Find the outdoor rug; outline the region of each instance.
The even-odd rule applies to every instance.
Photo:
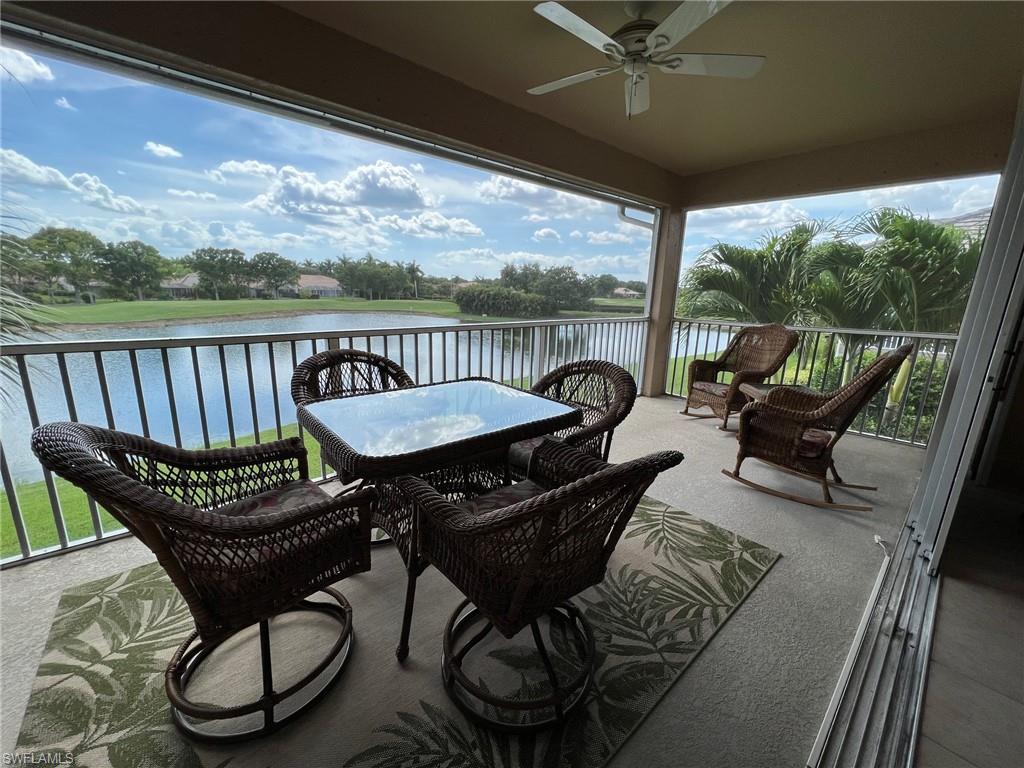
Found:
[[[448,700],[439,674],[442,628],[461,596],[432,568],[420,579],[409,660],[400,666],[394,656],[404,595],[404,572],[396,552],[384,547],[373,552],[373,571],[342,581],[339,586],[353,605],[356,641],[348,667],[326,698],[303,717],[270,737],[217,747],[185,741],[171,725],[163,672],[174,649],[193,627],[185,604],[156,563],[68,589],[61,597],[22,726],[17,751],[40,762],[62,756],[65,764],[127,768],[186,766],[264,768],[268,766],[343,766],[347,768],[412,768],[416,766],[510,768],[516,766],[590,768],[605,765],[780,556],[777,552],[651,498],[643,499],[613,557],[604,582],[575,599],[595,629],[598,666],[587,706],[566,726],[545,734],[517,737],[493,733],[470,724]],[[521,652],[531,637],[527,631],[512,641],[483,652],[485,660],[507,668],[526,687],[531,656]],[[248,664],[225,664],[234,679],[212,686],[247,697],[259,683],[258,652],[251,651]],[[293,658],[308,665],[322,656],[323,644],[275,651],[275,668]]]

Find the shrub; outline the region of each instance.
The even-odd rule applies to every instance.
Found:
[[[557,315],[558,307],[556,302],[546,297],[502,287],[494,286],[475,285],[462,288],[455,293],[455,300],[461,312],[472,314],[510,317],[533,318]]]

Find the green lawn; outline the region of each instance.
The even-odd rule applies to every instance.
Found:
[[[66,304],[47,307],[47,319],[56,324],[66,323],[89,324],[123,324],[144,321],[194,320],[239,317],[272,313],[315,312],[401,312],[454,318],[469,322],[495,322],[514,321],[518,318],[490,317],[462,314],[455,302],[443,300],[412,299],[371,301],[359,298],[343,297],[342,298],[300,299],[175,300],[131,301],[102,301],[96,304]],[[561,311],[559,317],[593,317],[603,315],[599,304],[594,311]]]
[[[612,297],[608,298],[597,298],[592,301],[596,307],[604,306],[617,309],[628,308],[638,313],[642,313],[645,306],[645,298],[621,298]]]

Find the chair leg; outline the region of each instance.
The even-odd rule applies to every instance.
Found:
[[[269,731],[274,727],[274,689],[271,652],[269,626],[269,620],[265,619],[259,622],[261,662],[263,690],[264,730]]]
[[[820,481],[820,485],[823,493],[823,497],[825,502],[830,504],[834,503],[833,499],[830,493],[829,486],[827,479],[823,478]]]
[[[410,563],[408,574],[407,588],[400,639],[396,652],[396,656],[399,661],[403,661],[408,657],[412,615],[414,606],[417,576],[417,569],[415,563]]]
[[[829,468],[834,479],[836,483],[842,485],[843,481],[836,469],[834,461],[830,460]]]
[[[563,694],[556,674],[544,643],[536,621],[532,621],[530,625],[534,641],[549,679],[555,700],[554,707],[556,719],[560,721],[564,719],[564,714],[561,701]]]

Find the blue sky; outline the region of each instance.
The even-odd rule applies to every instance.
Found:
[[[0,143],[4,213],[21,217],[29,230],[48,225],[81,227],[106,240],[140,239],[157,247],[168,257],[179,257],[198,247],[239,247],[248,254],[270,249],[297,261],[367,253],[391,260],[417,260],[429,274],[493,277],[504,263],[534,261],[546,266],[568,264],[588,273],[610,272],[623,279],[646,279],[651,232],[619,221],[613,205],[165,87],[141,82],[27,50],[0,47],[0,106],[4,115]],[[683,263],[717,240],[749,244],[766,232],[808,217],[847,218],[877,205],[896,205],[939,218],[991,205],[997,177],[987,176],[692,212],[688,217]]]

